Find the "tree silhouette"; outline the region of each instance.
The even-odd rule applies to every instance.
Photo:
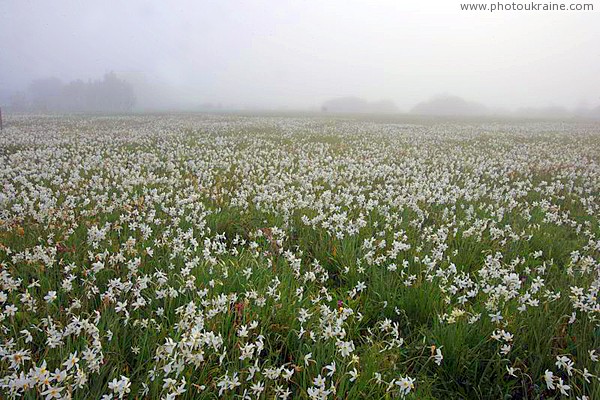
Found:
[[[51,112],[127,112],[133,109],[136,100],[133,88],[127,81],[119,78],[113,71],[104,75],[102,80],[90,81],[86,83],[81,80],[76,80],[64,85],[58,78],[48,78],[35,80],[29,86],[27,100],[21,96],[14,99],[13,104],[14,108],[19,110],[28,109],[32,111]]]

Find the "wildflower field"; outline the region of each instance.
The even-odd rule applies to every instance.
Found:
[[[0,138],[0,398],[149,399],[390,399],[600,399],[600,306],[598,302],[600,257],[600,124],[578,122],[404,121],[345,118],[181,114],[122,116],[10,116]]]

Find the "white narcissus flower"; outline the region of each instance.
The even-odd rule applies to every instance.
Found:
[[[405,377],[401,376],[400,378],[395,381],[395,383],[399,388],[401,397],[403,398],[407,395],[414,389],[414,385],[415,379],[412,378],[408,376]]]
[[[439,366],[442,362],[444,358],[442,352],[441,353],[441,348],[437,348],[435,353],[434,358],[435,363]]]
[[[354,343],[351,341],[337,341],[336,344],[338,351],[344,358],[348,357],[354,350],[355,348]]]
[[[45,396],[45,400],[58,399],[62,398],[62,397],[61,393],[64,388],[65,387],[48,386],[48,388],[40,393],[43,396]]]
[[[545,369],[544,378],[545,382],[548,389],[551,390],[555,389],[554,379],[554,375],[552,371],[546,370]]]
[[[57,299],[57,292],[55,291],[49,291],[44,298],[44,299],[47,303],[51,303],[55,300]]]
[[[74,351],[76,352],[70,354],[68,358],[62,365],[64,365],[67,371],[76,366],[79,360],[79,359],[77,356],[77,351]]]
[[[565,384],[564,383],[562,378],[559,378],[557,384],[556,382],[556,387],[561,393],[563,395],[568,397],[569,396],[568,391],[571,389],[569,385]]]
[[[130,388],[131,384],[129,378],[125,377],[126,376],[121,375],[119,380],[115,379],[108,384],[109,389],[110,389],[121,399],[130,392]]]
[[[309,353],[304,356],[304,364],[307,368],[309,366],[309,362],[312,361],[312,353]]]
[[[332,361],[331,364],[327,365],[324,367],[328,372],[327,371],[327,376],[330,377],[334,375],[336,371],[336,365],[335,361]]]

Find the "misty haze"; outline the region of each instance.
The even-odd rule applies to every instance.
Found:
[[[600,400],[600,0],[573,3],[425,1],[260,1],[24,1],[2,0],[0,8],[0,399],[241,399],[513,399]]]
[[[418,104],[440,97],[456,97],[485,106],[488,114],[509,115],[547,115],[551,108],[563,108],[565,116],[579,115],[600,116],[600,63],[598,10],[583,12],[488,12],[462,11],[458,2],[436,1],[400,3],[386,0],[373,6],[365,2],[289,2],[233,1],[198,3],[183,1],[171,5],[154,2],[104,2],[91,4],[63,1],[49,3],[5,1],[0,4],[0,37],[2,41],[0,71],[0,107],[23,107],[23,100],[32,101],[30,87],[37,80],[58,79],[63,83],[97,81],[112,72],[132,86],[136,97],[133,111],[201,110],[219,106],[225,110],[275,110],[320,111],[327,102],[339,98],[356,97],[370,103],[389,101],[403,113],[413,112]],[[394,107],[384,106],[386,113]]]

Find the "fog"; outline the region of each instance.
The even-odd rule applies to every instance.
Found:
[[[589,109],[600,106],[600,1],[584,1],[594,5],[594,11],[461,11],[459,0],[419,1],[225,1],[96,1],[2,1],[0,5],[0,105],[7,105],[15,93],[27,91],[33,80],[53,77],[63,82],[98,80],[111,71],[134,86],[138,109],[193,109],[198,108],[319,110],[333,98],[358,98],[367,104],[386,104],[387,109],[409,111],[432,98],[457,96],[489,110],[527,110],[532,108]]]

